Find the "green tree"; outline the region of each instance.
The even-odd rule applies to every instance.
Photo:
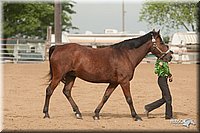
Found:
[[[46,36],[47,26],[52,26],[54,29],[54,3],[44,3],[40,2],[28,3],[12,3],[6,2],[4,3],[3,4],[3,37],[6,38],[15,36],[26,37],[32,37],[37,36],[41,38],[45,38]],[[63,8],[62,17],[62,26],[63,24],[62,30],[66,31],[71,28],[77,28],[72,26],[71,19],[70,15],[76,12],[72,10],[72,9],[75,3],[71,1],[67,1],[69,2],[62,3],[62,10]]]
[[[174,29],[178,29],[182,27],[183,27],[188,31],[196,31],[196,26],[197,8],[197,2],[193,1],[183,2],[171,2],[173,1],[167,2],[161,2],[149,1],[144,3],[142,8],[140,12],[140,16],[139,21],[145,21],[151,25],[157,25],[161,26],[161,28],[170,31],[168,30]]]
[[[198,30],[196,31],[200,32],[200,0],[197,4],[197,28]]]

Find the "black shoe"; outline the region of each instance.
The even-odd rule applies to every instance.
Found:
[[[165,116],[165,118],[166,120],[173,119],[173,117]]]
[[[145,113],[148,119],[149,116],[149,112],[147,108],[147,106],[143,107],[145,108],[144,114]]]

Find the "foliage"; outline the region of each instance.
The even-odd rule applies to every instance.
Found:
[[[46,36],[47,26],[52,26],[54,29],[54,4],[52,3],[37,2],[31,3],[12,3],[6,2],[4,3],[3,4],[3,36],[6,37],[18,36],[21,37],[32,37],[37,36],[41,38],[45,38]],[[76,28],[72,26],[70,14],[76,13],[72,9],[74,5],[74,2],[69,1],[71,2],[68,2],[62,3],[62,10],[63,8],[62,17],[62,22],[63,26],[62,28],[63,30],[67,30],[71,28]]]
[[[168,30],[175,29],[179,29],[182,27],[183,27],[188,31],[195,31],[196,29],[196,22],[197,12],[196,3],[198,3],[194,1],[182,2],[171,2],[173,1],[167,2],[162,2],[148,1],[143,4],[143,7],[140,12],[140,21],[145,21],[149,23],[151,25],[158,25],[162,27],[163,29]]]
[[[200,0],[197,4],[197,29],[199,33],[200,31]]]

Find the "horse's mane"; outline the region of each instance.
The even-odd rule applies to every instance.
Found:
[[[137,38],[134,38],[122,41],[122,42],[117,43],[113,45],[110,46],[113,48],[123,48],[125,47],[130,49],[137,48],[141,46],[151,39],[152,39],[152,35],[150,34],[155,34],[155,32],[150,32],[146,34]]]

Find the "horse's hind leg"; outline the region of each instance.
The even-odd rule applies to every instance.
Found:
[[[65,79],[65,85],[63,89],[63,92],[66,97],[70,103],[72,107],[74,112],[75,112],[75,115],[77,119],[82,119],[82,116],[80,112],[78,107],[72,97],[71,94],[72,87],[74,83],[76,77],[68,76],[66,76]]]
[[[99,113],[103,106],[106,102],[112,93],[118,85],[118,83],[113,84],[111,83],[110,83],[105,92],[101,102],[100,103],[95,110],[95,115],[93,117],[94,120],[98,120],[99,118]]]
[[[47,87],[46,92],[45,105],[44,103],[43,113],[45,114],[44,118],[47,118],[45,117],[50,118],[48,111],[49,109],[49,104],[50,98],[53,92],[57,86],[60,81],[59,79],[54,80],[56,79],[52,79],[52,80],[49,86]]]

